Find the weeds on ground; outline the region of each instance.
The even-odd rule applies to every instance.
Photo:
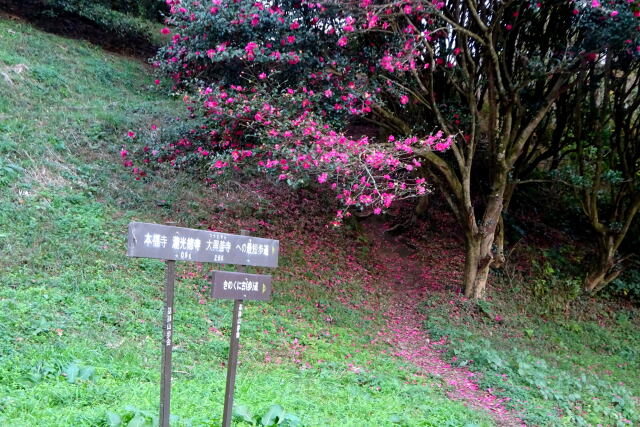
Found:
[[[640,421],[640,412],[637,397],[640,393],[640,382],[636,374],[640,369],[640,338],[637,309],[617,310],[614,318],[596,320],[598,313],[609,313],[609,304],[570,293],[576,286],[572,279],[562,277],[548,266],[542,276],[520,284],[518,290],[493,291],[495,297],[488,301],[471,301],[454,294],[433,296],[424,302],[421,309],[428,316],[424,325],[433,339],[447,338],[446,351],[455,363],[482,374],[480,385],[509,400],[506,404],[519,411],[525,422],[537,425],[562,425],[568,423],[578,425],[629,425]],[[590,320],[583,310],[590,310],[594,317]]]

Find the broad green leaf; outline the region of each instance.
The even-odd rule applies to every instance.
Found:
[[[235,406],[234,404],[233,413],[233,418],[237,418],[248,423],[253,424],[254,424],[254,421],[253,416],[246,405],[239,405]]]
[[[288,414],[285,414],[281,421],[280,425],[286,427],[301,427],[303,426],[302,422],[299,417],[295,416],[297,415],[286,413]]]
[[[142,415],[138,414],[127,424],[127,427],[144,427],[150,425],[147,421]]]
[[[393,414],[389,416],[389,421],[394,424],[401,424],[403,421],[401,416],[397,414]]]
[[[266,414],[262,418],[260,423],[264,426],[272,426],[277,424],[282,418],[284,414],[284,410],[279,404],[273,404],[269,409]]]
[[[117,427],[121,426],[122,422],[122,420],[120,416],[114,412],[108,411],[106,415],[107,421],[107,425],[110,427]]]
[[[93,379],[95,372],[95,368],[90,366],[86,367],[82,367],[80,370],[78,377],[83,380],[89,380]]]
[[[75,363],[72,363],[65,368],[64,372],[66,375],[67,381],[70,383],[75,383],[76,380],[80,371],[80,367]]]

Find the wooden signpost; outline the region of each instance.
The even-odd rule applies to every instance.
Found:
[[[249,236],[243,229],[242,235],[237,235],[149,223],[130,222],[128,232],[128,256],[137,257],[163,259],[166,263],[165,305],[163,319],[163,330],[160,411],[160,427],[168,427],[170,416],[171,370],[174,305],[175,261],[193,261],[240,265],[239,272],[215,271],[212,280],[212,294],[213,298],[234,299],[233,323],[231,335],[223,418],[223,427],[229,427],[231,422],[242,308],[244,300],[269,300],[271,293],[271,276],[244,273],[244,265],[268,267],[278,267],[279,241]]]
[[[230,342],[229,359],[227,367],[227,377],[223,415],[223,427],[227,427],[231,425],[235,381],[239,343],[241,318],[244,300],[269,300],[271,295],[271,275],[246,274],[243,266],[240,272],[214,271],[211,280],[211,293],[213,298],[234,299],[234,306]]]
[[[246,235],[237,235],[156,224],[136,222],[131,222],[129,226],[128,241],[128,256],[169,260],[209,262],[213,263],[270,267],[278,267],[279,242],[275,240],[254,237]]]

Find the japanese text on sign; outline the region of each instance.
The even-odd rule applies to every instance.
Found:
[[[226,299],[257,300],[269,300],[271,293],[271,276],[267,275],[251,274],[239,272],[215,271],[212,278],[212,297]]]
[[[163,259],[223,263],[270,267],[276,267],[278,262],[279,242],[275,240],[222,233],[205,230],[199,230],[155,224],[132,222],[129,227],[128,256],[143,257]]]

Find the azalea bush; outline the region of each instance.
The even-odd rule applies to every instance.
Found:
[[[371,72],[383,65],[374,63],[375,53],[359,51],[363,44],[355,40],[349,47],[344,31],[353,32],[354,18],[343,22],[338,4],[323,5],[294,1],[271,5],[239,2],[171,2],[173,15],[170,21],[179,32],[173,35],[171,44],[161,49],[154,65],[171,77],[174,90],[182,92],[192,127],[177,140],[163,139],[155,129],[144,133],[143,161],[208,170],[213,177],[233,168],[257,166],[292,184],[311,176],[335,189],[346,207],[368,208],[378,214],[395,200],[428,191],[425,178],[414,172],[422,166],[414,152],[424,150],[444,151],[451,145],[453,137],[440,131],[397,137],[391,134],[381,141],[359,135],[355,137],[346,132],[349,123],[370,115],[375,105],[383,103],[388,93],[383,82],[371,78]],[[400,108],[409,101],[407,95],[397,95]],[[132,165],[124,151],[125,164]]]
[[[171,14],[162,33],[171,34],[171,40],[152,61],[158,72],[156,84],[168,87],[184,100],[186,114],[176,122],[181,134],[156,128],[130,134],[137,143],[122,150],[123,160],[140,178],[150,165],[164,164],[205,173],[212,179],[237,168],[256,168],[294,185],[311,178],[334,189],[345,207],[382,212],[394,201],[427,193],[432,185],[440,188],[458,219],[466,238],[465,294],[481,298],[494,257],[493,246],[502,211],[512,194],[508,189],[511,174],[530,147],[534,133],[548,115],[561,93],[576,82],[584,68],[602,51],[625,35],[637,14],[635,2],[617,1],[608,3],[555,1],[510,3],[454,1],[418,1],[392,2],[365,0],[347,2],[292,0],[275,2],[216,0],[211,1],[167,0]],[[377,130],[364,135],[354,133],[355,125],[365,123]]]

